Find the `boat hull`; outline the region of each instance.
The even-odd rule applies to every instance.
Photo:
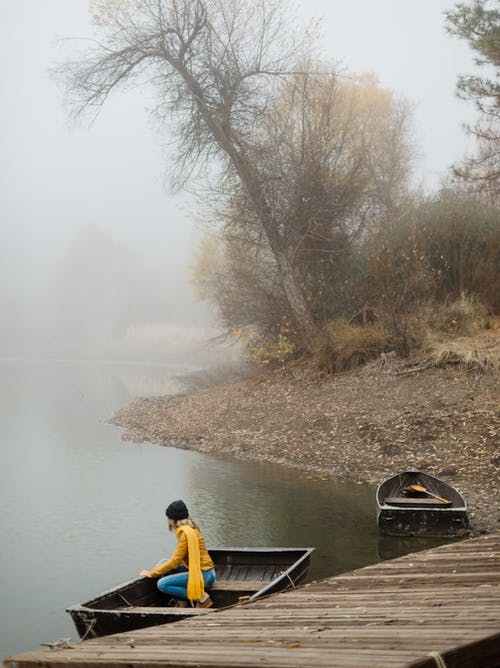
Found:
[[[433,476],[414,470],[408,470],[383,482],[377,490],[377,519],[379,528],[383,533],[394,536],[445,537],[460,537],[468,534],[470,528],[465,499],[455,488]],[[401,495],[403,490],[412,484],[422,486],[431,493],[426,498],[404,499]],[[435,495],[447,501],[446,504],[439,501],[432,502]]]
[[[383,508],[379,511],[378,522],[379,527],[382,532],[393,536],[448,537],[458,537],[467,535],[469,531],[469,523],[466,511],[443,511]]]
[[[305,579],[313,548],[224,548],[210,551],[215,565],[217,580],[214,586],[207,590],[214,602],[214,608],[202,609],[187,607],[178,607],[157,589],[156,580],[148,578],[138,578],[107,591],[87,602],[67,608],[80,637],[86,639],[174,622],[200,615],[244,601],[251,600],[295,586]]]
[[[129,612],[122,610],[86,610],[84,605],[80,610],[76,607],[68,609],[80,639],[94,638],[112,634],[126,632],[177,621],[195,615],[191,614],[184,614],[180,608],[180,614],[176,615],[166,611],[150,611],[142,613],[133,610]]]

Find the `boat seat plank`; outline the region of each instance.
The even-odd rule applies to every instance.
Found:
[[[452,505],[452,501],[443,502],[433,498],[403,497],[388,497],[383,501],[387,505],[401,506],[402,507],[407,506],[420,507],[418,506],[433,507],[449,507]]]
[[[172,616],[177,616],[184,618],[186,614],[186,607],[176,607],[172,606],[168,607],[152,606],[131,606],[126,608],[121,608],[119,612],[129,612],[145,614],[159,614],[163,613]],[[208,608],[193,608],[189,607],[190,616],[204,614],[211,610]]]
[[[221,591],[258,591],[271,582],[271,580],[253,580],[255,581],[247,580],[242,581],[232,580],[217,580],[213,586],[206,588],[210,590]]]

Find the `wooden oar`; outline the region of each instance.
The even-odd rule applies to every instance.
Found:
[[[440,501],[444,503],[450,503],[450,501],[431,492],[424,487],[424,486],[416,484],[412,484],[408,486],[409,488],[416,491],[425,493]]]

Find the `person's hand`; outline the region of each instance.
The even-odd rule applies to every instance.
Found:
[[[142,570],[140,573],[140,576],[151,578],[152,576],[150,571],[146,570]]]

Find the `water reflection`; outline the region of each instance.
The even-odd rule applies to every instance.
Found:
[[[240,465],[235,478],[233,469],[221,460],[218,467],[195,466],[189,471],[190,487],[193,495],[193,513],[210,514],[203,519],[212,539],[220,544],[259,546],[316,546],[310,574],[312,578],[324,577],[378,560],[377,545],[378,536],[374,518],[374,486],[338,481],[312,480],[295,470],[275,465],[245,462]]]
[[[399,537],[385,536],[381,534],[378,540],[378,555],[380,560],[393,559],[414,552],[430,549],[442,544],[455,542],[461,539],[446,537],[441,538],[437,537],[424,538],[426,537]]]

